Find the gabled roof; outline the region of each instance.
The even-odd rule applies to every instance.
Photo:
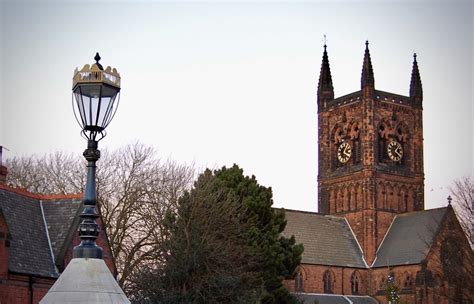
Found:
[[[62,196],[56,195],[49,197],[45,195],[38,195],[3,185],[0,185],[0,209],[7,224],[11,236],[9,253],[9,271],[16,273],[32,275],[43,277],[57,278],[59,275],[55,266],[55,260],[51,250],[56,253],[59,248],[65,243],[65,235],[58,230],[68,227],[65,231],[68,232],[73,222],[70,214],[75,207],[76,210],[81,205],[77,195]],[[64,199],[58,200],[61,196]],[[71,207],[64,207],[69,204]],[[49,202],[48,198],[53,199]],[[48,232],[46,226],[48,226]]]
[[[77,199],[63,199],[61,200],[57,200],[43,201],[42,204],[46,221],[54,257],[57,265],[64,257],[64,250],[69,244],[72,238],[71,233],[75,233],[78,224],[79,220],[78,215],[80,211],[81,200]]]
[[[352,303],[357,304],[377,304],[378,302],[373,298],[368,296],[336,295],[325,294],[305,293],[295,293],[294,295],[300,300],[301,300],[303,304],[314,304],[317,300],[317,303],[322,304],[348,304]]]
[[[55,269],[49,246],[44,222],[42,216],[40,206],[37,200],[31,198],[25,197],[0,189],[0,205],[11,236],[9,262],[9,270],[16,273],[34,274],[39,276],[48,277],[57,277],[58,275]]]
[[[327,265],[349,267],[368,268],[363,258],[363,254],[347,221],[343,218],[325,215],[309,212],[290,210],[285,210],[285,214],[287,222],[286,228],[282,234],[288,237],[294,235],[297,243],[303,244],[304,250],[301,263],[307,264]]]
[[[439,230],[440,226],[448,208],[442,208],[413,212],[397,215],[394,219],[377,252],[375,261],[371,267],[382,267],[413,264],[418,264],[424,260],[432,245],[434,238]]]

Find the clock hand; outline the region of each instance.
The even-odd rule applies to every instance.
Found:
[[[351,154],[350,148],[346,148],[344,151],[344,154],[348,157],[350,157],[350,152]]]
[[[402,156],[401,151],[399,147],[397,147],[395,151],[395,152],[400,158]]]

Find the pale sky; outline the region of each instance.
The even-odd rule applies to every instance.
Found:
[[[336,97],[359,90],[365,39],[369,39],[376,89],[408,96],[413,51],[417,53],[424,92],[425,206],[431,208],[446,205],[447,187],[454,179],[473,174],[473,1],[337,1],[273,2],[269,1],[223,2],[113,1],[0,1],[0,144],[8,148],[3,157],[46,153],[59,150],[81,154],[86,146],[72,112],[71,89],[74,68],[92,63],[96,51],[100,52],[102,65],[116,67],[122,76],[122,94],[118,112],[108,129],[108,136],[99,143],[99,148],[115,148],[137,140],[155,147],[161,157],[194,164],[201,168],[239,165],[249,174],[254,174],[260,183],[273,188],[275,207],[317,211],[317,112],[316,95],[323,48],[323,34],[327,35],[328,51]]]

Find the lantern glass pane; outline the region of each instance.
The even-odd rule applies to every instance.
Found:
[[[110,97],[102,97],[101,101],[100,102],[98,115],[97,120],[97,125],[101,127],[105,127],[106,125],[105,117],[106,117],[108,106],[110,101]]]
[[[90,97],[89,100],[90,114],[88,118],[87,125],[88,126],[98,126],[97,123],[97,119],[99,108],[99,102],[100,98],[98,97]]]
[[[82,84],[75,88],[74,93],[79,113],[80,113],[83,126],[82,127],[87,130],[101,131],[110,123],[114,110],[116,97],[120,89],[111,86],[100,84]]]
[[[83,96],[78,93],[79,90],[76,91],[78,92],[74,92],[74,94],[77,106],[78,111],[81,118],[82,126],[83,128],[85,125],[85,118],[84,107],[82,97]]]

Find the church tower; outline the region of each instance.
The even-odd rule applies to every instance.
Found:
[[[375,89],[375,80],[368,43],[366,42],[361,75],[361,90],[335,98],[326,44],[323,55],[318,88],[318,207],[319,213],[343,216],[348,220],[361,246],[368,264],[374,260],[376,251],[382,240],[395,214],[424,209],[423,135],[422,128],[422,85],[415,53],[412,70],[409,97]]]

